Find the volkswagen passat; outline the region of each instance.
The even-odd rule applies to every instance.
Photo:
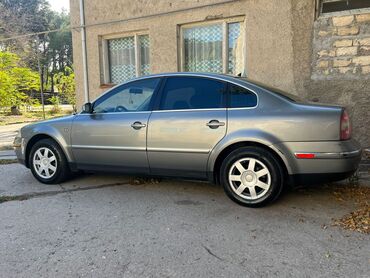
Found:
[[[30,168],[35,178],[44,183],[59,183],[66,179],[71,172],[79,170],[116,171],[129,174],[203,179],[222,184],[227,195],[237,203],[248,206],[260,206],[276,199],[286,184],[297,184],[344,179],[357,169],[361,155],[361,149],[358,143],[351,138],[350,120],[347,111],[341,107],[308,103],[296,97],[258,83],[224,75],[192,73],[170,73],[142,77],[114,87],[91,103],[86,103],[79,114],[32,124],[22,128],[15,139],[14,145],[19,161]]]

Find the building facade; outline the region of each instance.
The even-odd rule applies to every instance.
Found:
[[[114,85],[138,76],[154,73],[181,71],[202,71],[242,75],[314,101],[348,106],[352,118],[354,134],[364,147],[370,147],[370,1],[366,0],[191,0],[112,0],[108,1],[92,0],[85,1],[85,16],[89,93],[91,101]],[[76,28],[73,32],[73,45],[78,105],[84,102],[82,47],[80,29]],[[71,0],[71,26],[80,26],[80,13],[79,0]]]

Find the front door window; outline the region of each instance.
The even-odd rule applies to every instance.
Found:
[[[159,78],[150,78],[125,84],[114,89],[109,93],[103,96],[94,103],[94,113],[106,113],[123,112],[127,112],[148,111],[150,108],[150,103],[154,92],[159,82]]]

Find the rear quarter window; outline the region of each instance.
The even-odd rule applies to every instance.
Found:
[[[278,96],[282,98],[291,102],[302,103],[307,103],[307,101],[301,98],[296,95],[291,94],[281,90],[277,88],[272,87],[260,82],[248,79],[249,78],[241,78],[239,79],[244,80],[253,84]]]
[[[230,84],[229,87],[229,108],[242,108],[255,107],[257,104],[257,98],[256,94],[245,88],[238,86],[234,84]]]

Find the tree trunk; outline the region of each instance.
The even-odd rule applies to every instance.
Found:
[[[11,109],[11,115],[21,115],[21,113],[17,106],[12,106]]]

